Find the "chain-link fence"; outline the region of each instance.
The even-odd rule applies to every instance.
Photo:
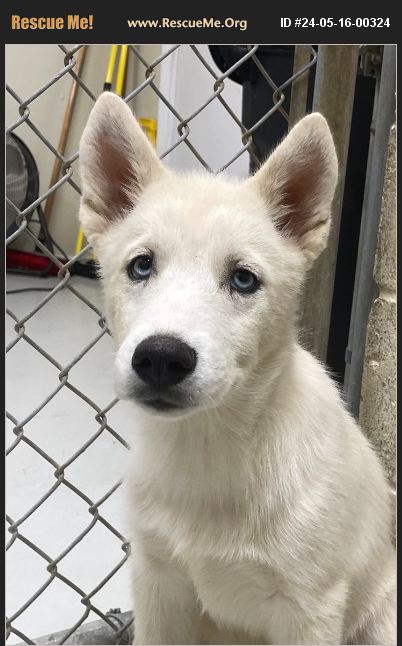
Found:
[[[47,612],[40,604],[40,599],[51,591],[53,586],[65,586],[82,606],[71,625],[66,625],[62,608],[52,610],[52,614],[60,613],[59,619],[53,616],[52,628],[42,633],[51,632],[57,620],[61,633],[49,635],[39,643],[85,643],[128,643],[132,618],[126,613],[120,614],[103,605],[101,591],[110,586],[120,570],[127,567],[129,544],[122,532],[111,519],[113,502],[120,490],[120,481],[106,487],[100,496],[91,497],[75,477],[72,467],[97,448],[103,437],[113,438],[113,450],[129,448],[123,427],[112,424],[113,412],[119,404],[111,390],[109,404],[98,403],[92,389],[82,381],[78,385],[74,377],[76,368],[91,356],[91,350],[109,334],[101,308],[82,286],[74,273],[74,266],[87,257],[90,250],[88,246],[67,259],[61,258],[56,244],[50,245],[42,230],[33,221],[32,214],[67,183],[76,193],[81,192],[76,174],[78,153],[66,156],[49,140],[46,130],[38,128],[32,115],[34,104],[52,87],[68,75],[78,83],[78,91],[86,94],[92,102],[96,100],[95,94],[75,71],[77,57],[83,45],[54,47],[53,57],[60,57],[60,70],[27,97],[21,96],[7,84],[7,91],[15,102],[15,119],[7,131],[14,133],[24,124],[59,162],[60,174],[54,183],[22,211],[8,200],[8,207],[14,209],[16,227],[7,240],[7,245],[28,238],[56,269],[57,281],[44,296],[14,308],[11,296],[7,312],[14,331],[7,348],[9,361],[24,371],[24,356],[39,355],[51,368],[50,386],[40,400],[32,402],[25,392],[19,393],[20,399],[13,398],[13,408],[6,414],[15,437],[6,450],[13,470],[18,469],[20,451],[28,452],[34,462],[38,460],[45,463],[53,480],[47,489],[37,494],[32,480],[33,497],[18,516],[7,516],[9,541],[7,547],[9,555],[21,545],[37,557],[38,569],[45,573],[26,597],[10,610],[7,625],[9,641],[34,644],[39,634],[33,634],[24,618],[28,612]],[[273,117],[283,119],[284,126],[302,116],[306,109],[308,76],[316,65],[317,53],[313,47],[298,47],[293,59],[293,71],[284,82],[276,80],[274,74],[262,62],[257,45],[239,47],[240,53],[235,61],[219,74],[198,46],[177,45],[163,48],[160,56],[152,61],[146,59],[146,47],[129,46],[129,53],[143,69],[143,80],[126,94],[125,100],[129,105],[145,91],[152,91],[175,121],[177,138],[160,156],[167,157],[179,146],[186,146],[201,166],[214,173],[227,169],[242,155],[249,155],[252,167],[261,161],[255,139],[262,126]],[[182,114],[161,89],[157,77],[160,66],[181,47],[189,50],[202,71],[210,76],[210,95],[190,114]],[[59,298],[65,298],[77,301],[92,317],[85,330],[85,343],[79,340],[75,352],[62,362],[37,333],[34,322]],[[57,410],[60,393],[68,392],[74,398],[78,398],[86,410],[89,432],[82,430],[85,440],[60,452],[62,459],[52,453],[46,442],[41,443],[40,433],[32,430],[34,421],[39,425],[47,407],[53,405],[56,416],[54,433],[57,433]],[[213,102],[219,102],[238,128],[238,149],[218,168],[211,167],[210,160],[200,153],[192,139],[193,121]],[[72,512],[68,505],[64,505],[52,530],[60,535],[60,551],[48,553],[39,540],[30,534],[29,521],[46,507],[47,502],[65,488],[86,507],[87,525],[72,535],[65,530],[72,524]],[[224,91],[227,80],[245,66],[249,66],[249,74],[262,80],[271,104],[251,125],[245,123],[226,100]],[[83,557],[82,568],[92,567],[96,583],[85,590],[65,565],[71,555],[100,525],[115,541],[113,552],[114,564],[103,574],[102,568]],[[58,333],[61,347],[72,333],[74,323],[67,318]],[[8,577],[23,576],[23,572],[14,573],[9,566]],[[284,106],[286,98],[291,100],[289,111]],[[72,414],[70,421],[72,429],[77,423]],[[64,545],[63,537],[69,535]],[[25,409],[29,400],[30,410]]]

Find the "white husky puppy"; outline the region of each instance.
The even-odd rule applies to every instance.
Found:
[[[206,174],[178,175],[163,166],[124,101],[107,92],[97,99],[81,141],[80,160],[83,191],[80,212],[82,227],[95,249],[102,270],[107,319],[118,346],[115,369],[118,396],[132,399],[135,430],[128,487],[132,520],[135,644],[259,643],[274,644],[395,644],[395,554],[390,538],[390,492],[378,460],[360,429],[346,411],[337,390],[322,365],[298,344],[294,318],[305,270],[325,247],[330,227],[330,207],[337,181],[337,158],[327,121],[319,114],[311,114],[300,121],[253,177],[238,183]]]

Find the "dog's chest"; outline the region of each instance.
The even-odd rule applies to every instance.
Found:
[[[134,523],[141,531],[159,538],[173,556],[190,563],[200,558],[226,560],[236,558],[241,554],[249,559],[266,552],[269,535],[258,526],[258,521],[261,517],[246,500],[242,500],[240,495],[224,497],[204,496],[200,488],[188,486],[185,495],[177,494],[177,489],[155,485],[155,482],[146,484],[137,481],[133,487]]]
[[[179,568],[184,570],[190,578],[203,609],[219,625],[224,625],[237,630],[249,630],[252,635],[266,634],[266,619],[260,615],[261,604],[273,615],[286,611],[286,594],[288,584],[278,570],[275,561],[278,556],[276,548],[271,551],[264,544],[264,540],[244,515],[244,510],[238,515],[231,505],[208,506],[203,512],[198,508],[178,510],[176,505],[155,500],[142,507],[138,519],[139,525],[146,531],[147,539],[157,550],[158,557],[176,562]],[[252,643],[267,643],[258,641],[257,636]]]
[[[159,558],[169,561],[173,559],[188,572],[204,609],[215,620],[240,629],[260,627],[262,632],[266,627],[260,624],[259,609],[263,602],[268,602],[273,614],[282,612],[287,603],[289,585],[283,541],[278,539],[278,526],[283,524],[281,514],[269,501],[269,493],[254,491],[252,496],[246,493],[246,488],[238,486],[240,477],[230,486],[220,486],[220,496],[207,479],[193,478],[180,479],[180,469],[174,474],[163,473],[159,483],[156,478],[145,478],[142,470],[132,474],[132,499],[135,515],[134,522],[145,537],[146,543],[157,547]]]

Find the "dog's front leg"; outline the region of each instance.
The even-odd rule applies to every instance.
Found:
[[[347,585],[343,582],[339,582],[330,589],[322,593],[321,597],[306,592],[298,591],[301,596],[284,599],[281,607],[270,613],[267,629],[272,644],[304,644],[326,646],[332,646],[346,643],[343,636],[345,607],[347,594]]]
[[[342,632],[343,621],[341,616],[333,617],[329,621],[325,618],[318,618],[315,620],[307,617],[302,621],[297,621],[289,619],[287,615],[283,622],[288,622],[286,626],[282,625],[280,628],[270,625],[268,630],[271,643],[276,644],[308,645],[311,646],[338,646],[345,643]]]
[[[192,583],[189,577],[181,569],[178,565],[142,551],[137,555],[134,550],[133,561],[134,617],[134,645],[157,644],[197,644],[199,639],[200,611]]]

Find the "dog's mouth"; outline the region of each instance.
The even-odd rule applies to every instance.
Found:
[[[184,412],[188,409],[192,408],[194,404],[186,397],[180,393],[168,391],[157,391],[153,389],[145,388],[134,389],[132,394],[132,398],[150,412],[168,413],[177,413]]]
[[[179,409],[184,407],[182,405],[168,401],[160,397],[155,398],[147,400],[140,400],[142,404],[149,408],[153,409],[157,411],[165,412]]]

